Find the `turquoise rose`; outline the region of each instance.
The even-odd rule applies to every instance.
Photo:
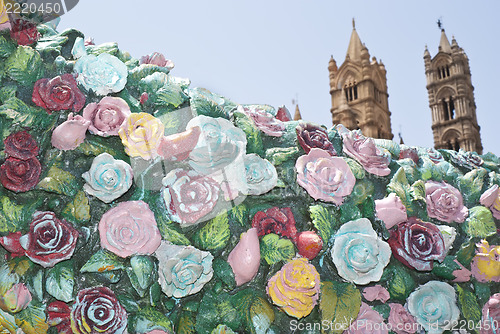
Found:
[[[82,57],[75,63],[74,70],[78,74],[77,81],[88,90],[92,90],[99,95],[105,95],[116,92],[120,92],[126,86],[128,71],[126,66],[121,60],[116,57],[106,53],[103,53],[98,56],[90,55],[86,55]]]
[[[391,250],[389,245],[377,236],[377,234],[372,227],[370,220],[362,218],[342,225],[334,237],[334,243],[331,254],[334,263],[340,276],[350,282],[361,285],[365,285],[371,282],[376,282],[380,280],[384,269],[390,261],[391,254]]]
[[[274,166],[267,160],[260,157],[256,154],[247,154],[244,158],[246,180],[247,186],[246,191],[248,195],[259,195],[267,192],[274,188],[277,184],[277,172]]]
[[[178,246],[162,241],[160,247],[156,250],[155,255],[159,262],[159,283],[164,293],[169,297],[180,298],[199,292],[205,284],[209,282],[213,276],[212,262],[214,258],[210,252],[202,251],[192,246]]]
[[[430,334],[439,334],[457,324],[460,316],[460,312],[457,306],[455,290],[452,286],[446,283],[438,281],[431,281],[416,289],[408,298],[407,303],[410,314],[414,316],[417,322]]]
[[[117,160],[107,153],[102,153],[93,160],[90,170],[86,172],[82,175],[86,182],[84,189],[88,194],[96,197],[105,203],[109,203],[121,196],[129,190],[133,181],[133,172],[131,166],[122,160]]]
[[[240,158],[245,154],[247,141],[244,133],[241,129],[237,128],[228,120],[221,118],[215,118],[201,115],[191,119],[187,125],[187,130],[199,125],[201,132],[197,144],[189,155],[189,163],[191,167],[199,173],[206,175],[218,172],[222,170]]]

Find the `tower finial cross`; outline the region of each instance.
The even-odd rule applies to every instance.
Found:
[[[444,29],[443,26],[443,24],[441,18],[439,18],[437,22],[438,28],[442,30]]]
[[[352,21],[353,29],[355,29],[355,19],[353,16]]]

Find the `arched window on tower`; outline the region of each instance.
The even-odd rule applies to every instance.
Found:
[[[442,100],[443,112],[444,120],[446,121],[450,120],[449,119],[448,104],[444,98]]]
[[[444,97],[441,101],[443,109],[443,117],[445,121],[452,120],[450,119],[455,119],[455,108],[453,98],[451,95],[448,99],[444,99]]]
[[[446,72],[448,78],[450,75],[450,70],[448,65],[446,65]]]
[[[448,102],[449,107],[450,119],[454,119],[455,117],[455,108],[453,100],[453,99],[450,95],[449,100],[449,104]]]
[[[348,101],[352,101],[358,99],[358,95],[357,84],[355,80],[353,83],[345,84],[344,87],[346,99]]]

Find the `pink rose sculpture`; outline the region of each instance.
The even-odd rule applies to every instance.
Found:
[[[140,60],[140,65],[145,64],[156,65],[162,67],[164,67],[170,70],[175,67],[174,66],[174,62],[170,60],[165,58],[165,57],[162,53],[156,52],[154,52],[149,55],[143,56],[142,56]]]
[[[487,190],[481,195],[480,202],[483,206],[488,207],[492,213],[492,214],[496,219],[500,220],[500,191],[499,186],[495,184]]]
[[[58,149],[66,151],[76,149],[85,139],[87,129],[90,127],[91,123],[80,115],[73,115],[73,113],[70,113],[67,120],[54,129],[51,140],[52,146]]]
[[[0,309],[8,312],[15,313],[19,312],[27,307],[31,301],[32,297],[27,287],[22,283],[16,283],[0,297]]]
[[[354,175],[345,161],[341,158],[337,157],[333,157],[327,152],[321,149],[313,148],[307,155],[303,155],[297,159],[295,167],[297,171],[297,182],[308,192],[310,196],[317,200],[322,200],[327,202],[331,202],[337,205],[341,205],[345,196],[350,195],[354,187],[356,181]]]
[[[364,288],[363,291],[363,296],[366,300],[371,302],[372,301],[377,300],[382,302],[383,303],[387,302],[390,298],[389,292],[385,288],[380,285],[376,285],[371,287]]]
[[[390,174],[389,165],[391,161],[391,156],[389,152],[376,146],[373,138],[366,137],[362,135],[360,130],[350,131],[341,125],[337,126],[337,128],[343,139],[343,152],[359,162],[367,172],[379,176],[386,176]]]
[[[256,228],[252,228],[242,234],[239,242],[231,252],[228,257],[228,261],[234,273],[237,287],[250,281],[254,278],[258,271],[260,263],[260,255],[259,240]]]
[[[349,327],[344,333],[347,334],[388,334],[388,326],[384,322],[384,320],[380,314],[374,310],[366,303],[362,303],[360,310],[356,319],[352,323]]]
[[[496,334],[500,332],[500,293],[495,293],[497,294],[492,295],[488,301],[484,305],[482,310],[482,314],[480,334]]]
[[[93,134],[105,137],[110,136],[118,136],[118,131],[127,118],[131,113],[130,109],[126,101],[118,97],[110,97],[108,96],[101,99],[100,103],[91,103],[86,106],[83,111],[83,118],[91,122],[88,130]]]
[[[145,255],[153,254],[159,246],[161,241],[161,236],[153,213],[146,202],[140,201],[129,201],[120,203],[115,207],[106,212],[102,217],[99,223],[99,231],[101,243],[101,247],[110,251],[123,258],[136,254]]]
[[[244,107],[242,106],[238,106],[238,112],[245,114],[251,118],[258,129],[266,134],[266,135],[276,137],[281,137],[285,130],[285,126],[283,122],[273,116],[273,115],[266,111],[261,109],[257,106],[248,106]]]
[[[167,160],[174,161],[179,161],[187,159],[189,155],[196,145],[197,145],[201,130],[199,126],[194,126],[183,132],[166,136],[162,138],[158,147],[158,154],[163,158]]]
[[[399,223],[403,222],[407,220],[407,214],[406,209],[404,205],[399,197],[393,193],[390,193],[386,198],[379,200],[375,200],[375,208],[377,217],[383,221],[387,229],[389,229],[395,225]]]
[[[177,222],[184,226],[194,225],[200,222],[202,218],[209,214],[214,208],[217,203],[219,197],[220,187],[216,181],[208,176],[204,176],[192,170],[189,171],[179,168],[169,172],[163,179],[163,183],[162,196],[172,220]]]
[[[463,199],[459,190],[444,182],[427,181],[425,184],[427,210],[428,216],[448,223],[455,222],[462,223],[468,215],[468,209],[463,204]]]
[[[390,312],[388,320],[388,324],[392,331],[398,334],[412,334],[416,332],[418,325],[413,316],[400,304],[394,303],[390,303]]]

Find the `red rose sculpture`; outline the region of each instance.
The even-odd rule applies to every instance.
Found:
[[[41,165],[37,158],[34,157],[24,160],[12,157],[9,157],[0,167],[0,181],[5,188],[15,192],[25,192],[34,188],[39,180],[41,172]]]
[[[60,301],[54,301],[47,306],[47,324],[50,326],[56,326],[57,330],[59,334],[74,334],[71,328],[70,317],[71,308],[65,303]]]
[[[51,267],[62,261],[70,258],[73,254],[75,248],[79,233],[74,227],[64,220],[59,220],[53,212],[36,212],[33,216],[33,220],[30,225],[30,230],[28,234],[23,236],[18,240],[26,252],[26,256],[36,263],[46,268]]]
[[[121,305],[117,299],[115,293],[109,288],[100,286],[84,289],[79,291],[75,302],[71,311],[71,326],[73,333],[78,334],[110,333],[121,334],[126,331],[127,323],[127,312]]]
[[[297,233],[296,224],[293,214],[290,208],[283,208],[273,207],[264,211],[260,211],[255,214],[252,220],[252,227],[257,228],[258,234],[260,237],[271,233],[275,233],[293,240],[295,239]]]
[[[12,157],[24,160],[37,156],[38,152],[38,147],[36,142],[28,132],[24,131],[21,131],[10,134],[4,141],[5,151],[5,155]]]
[[[85,105],[85,95],[78,89],[76,79],[71,74],[67,73],[60,76],[55,77],[51,79],[46,78],[40,79],[35,83],[33,90],[32,101],[37,105],[45,109],[50,113],[53,111],[68,110],[75,112],[79,112]]]
[[[446,249],[444,239],[438,227],[432,223],[424,222],[414,217],[410,217],[407,222],[398,224],[396,228],[392,229],[388,242],[392,250],[394,257],[407,266],[422,271],[429,271],[433,269],[433,260],[443,261],[446,255]]]
[[[11,38],[17,41],[18,45],[30,45],[36,42],[40,38],[40,34],[37,29],[35,24],[31,22],[24,20],[19,19],[15,19],[11,24],[12,28],[10,32]]]
[[[304,149],[305,153],[309,153],[312,148],[319,148],[327,151],[331,155],[336,157],[337,153],[328,137],[326,130],[319,126],[314,124],[301,122],[296,128],[297,138],[300,146]]]

